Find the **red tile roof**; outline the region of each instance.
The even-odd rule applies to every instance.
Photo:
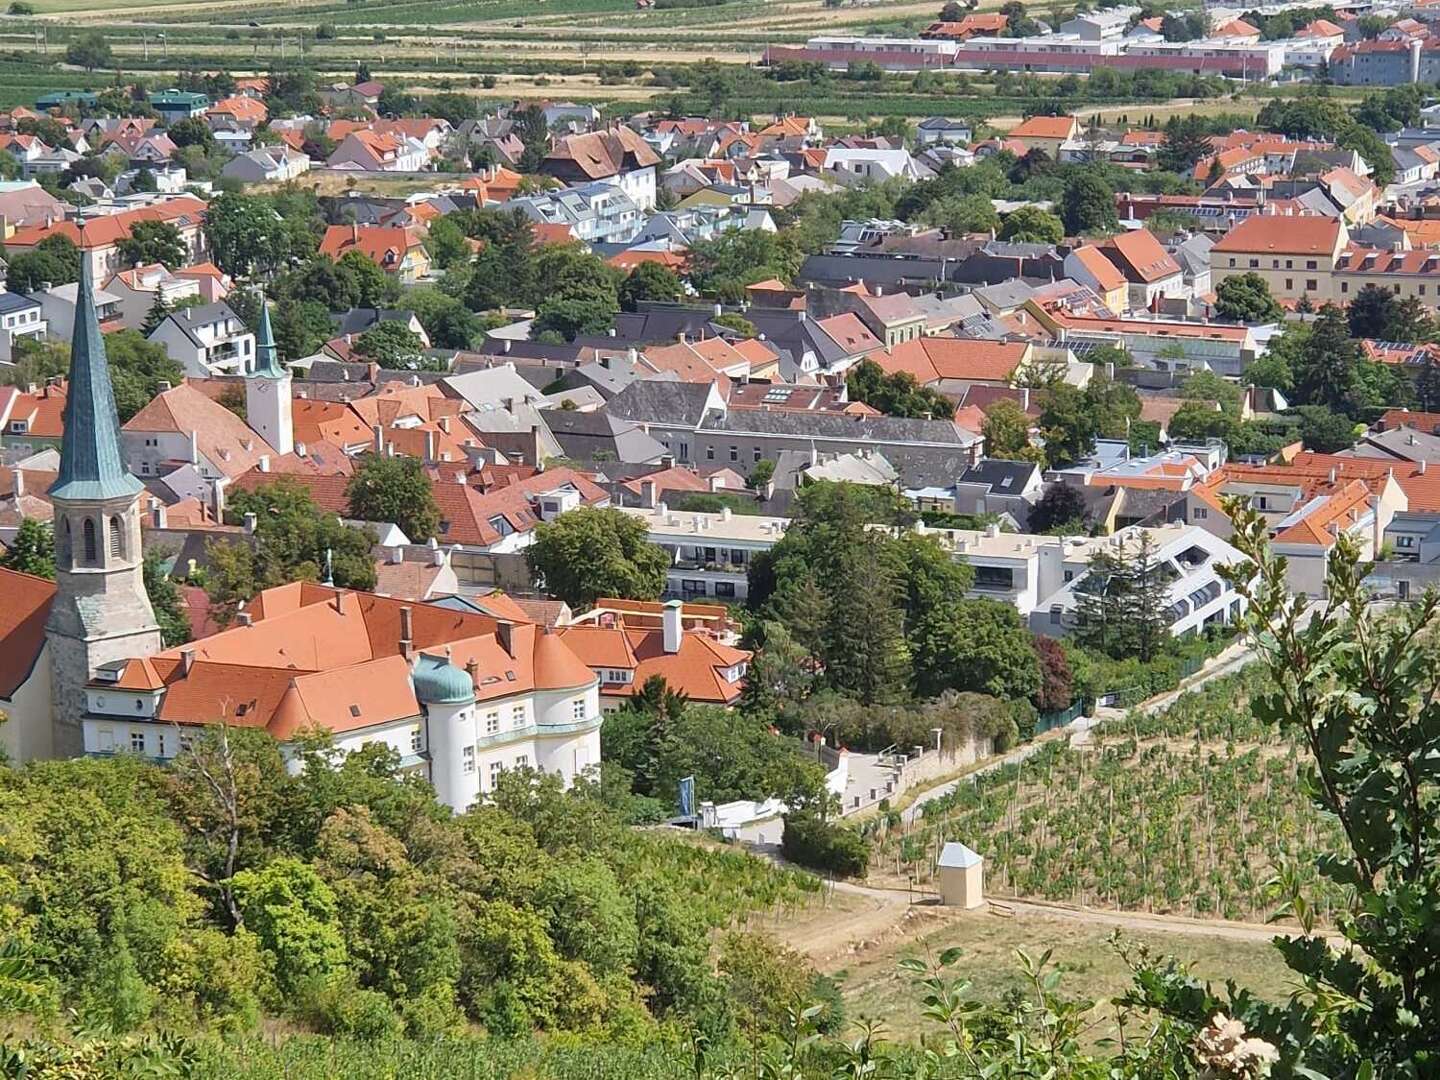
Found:
[[[29,678],[45,642],[45,625],[56,590],[54,582],[38,577],[0,568],[0,595],[5,599],[0,605],[0,700],[9,700]]]
[[[1212,252],[1248,254],[1330,255],[1340,241],[1342,226],[1339,219],[1316,215],[1292,215],[1262,214],[1249,217],[1238,223],[1212,248]]]

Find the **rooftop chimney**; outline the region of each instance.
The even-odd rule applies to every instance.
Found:
[[[407,661],[411,659],[413,640],[413,625],[412,620],[413,610],[411,606],[405,605],[400,608],[400,616],[401,622],[399,646],[401,654]]]
[[[165,529],[167,524],[167,512],[165,506],[157,499],[152,498],[149,505],[152,529]],[[18,483],[20,473],[18,469],[16,475]]]
[[[240,612],[237,616],[237,620],[240,626],[249,627],[253,625],[253,616],[248,612]]]
[[[258,459],[258,468],[261,473],[268,473],[270,470],[270,459],[268,455],[260,455]]]
[[[478,687],[479,683],[478,673],[479,667],[478,661],[473,655],[466,661],[465,670],[473,685]]]
[[[253,535],[256,530],[258,518],[255,512],[248,512],[244,515],[243,524],[245,535]]]
[[[666,654],[675,654],[679,652],[682,638],[682,602],[678,600],[673,600],[665,604],[662,617],[663,637],[663,646]]]
[[[497,620],[496,637],[497,641],[508,656],[515,658],[513,633],[514,624],[507,620]]]
[[[182,677],[187,677],[193,668],[195,657],[195,648],[188,648],[182,649],[180,653],[181,659],[181,671]]]

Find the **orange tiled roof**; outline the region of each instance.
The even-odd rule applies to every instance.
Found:
[[[423,242],[418,232],[412,229],[381,226],[332,225],[327,227],[319,248],[319,253],[337,261],[346,251],[357,250],[382,267],[398,263],[409,251],[422,246]]]
[[[477,698],[497,700],[538,689],[574,689],[594,684],[594,675],[556,635],[528,623],[512,624],[508,652],[500,637],[498,619],[417,602],[299,582],[264,591],[247,606],[255,625],[237,626],[151,658],[130,660],[120,674],[122,683],[138,687],[159,680],[167,689],[158,714],[159,720],[188,725],[213,723],[223,716],[237,726],[263,728],[282,741],[309,727],[342,732],[420,715],[401,644],[402,607],[410,609],[413,649],[418,652],[446,649],[453,664],[462,668],[475,661]],[[188,673],[182,653],[194,650]]]
[[[169,222],[181,227],[188,225],[199,226],[203,221],[206,203],[192,196],[180,196],[138,209],[88,218],[82,231],[73,220],[57,221],[51,224],[18,228],[5,242],[8,249],[29,249],[52,235],[63,235],[83,249],[92,249],[112,246],[129,237],[132,227],[142,221]]]
[[[994,382],[1008,382],[1030,346],[1025,343],[927,336],[914,339],[889,349],[871,353],[867,358],[873,360],[889,374],[904,370],[913,375],[921,385],[942,380],[968,380]]]
[[[1070,139],[1078,129],[1079,124],[1073,116],[1032,116],[1007,133],[1010,138],[1027,139]]]
[[[1316,215],[1296,215],[1262,214],[1249,217],[1238,223],[1211,250],[1215,252],[1248,254],[1255,253],[1303,255],[1328,255],[1334,250],[1341,236],[1342,225],[1338,219]]]
[[[0,593],[5,599],[0,605],[0,702],[10,699],[29,678],[45,642],[45,626],[56,590],[54,582],[38,577],[0,568]]]

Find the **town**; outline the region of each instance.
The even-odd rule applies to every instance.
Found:
[[[1434,726],[1440,654],[1440,5],[1057,6],[949,4],[931,13],[808,1],[746,31],[739,9],[648,0],[606,14],[480,2],[472,30],[516,59],[470,77],[446,17],[420,57],[367,25],[401,26],[366,2],[309,9],[312,39],[256,12],[253,52],[219,66],[204,50],[246,11],[161,6],[139,19],[17,0],[0,22],[17,67],[0,88],[0,1075],[251,1077],[579,1077],[1412,1076],[1440,1053],[1434,931]],[[746,54],[669,68],[584,60],[622,19],[681,48],[705,21],[732,18]],[[575,20],[581,73],[525,51]],[[838,115],[831,102],[869,95],[876,111]]]

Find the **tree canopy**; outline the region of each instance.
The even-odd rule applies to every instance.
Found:
[[[588,609],[598,597],[656,600],[664,590],[670,559],[663,548],[649,542],[642,521],[613,508],[582,507],[536,527],[534,542],[524,550],[529,570],[548,592],[579,610]]]

